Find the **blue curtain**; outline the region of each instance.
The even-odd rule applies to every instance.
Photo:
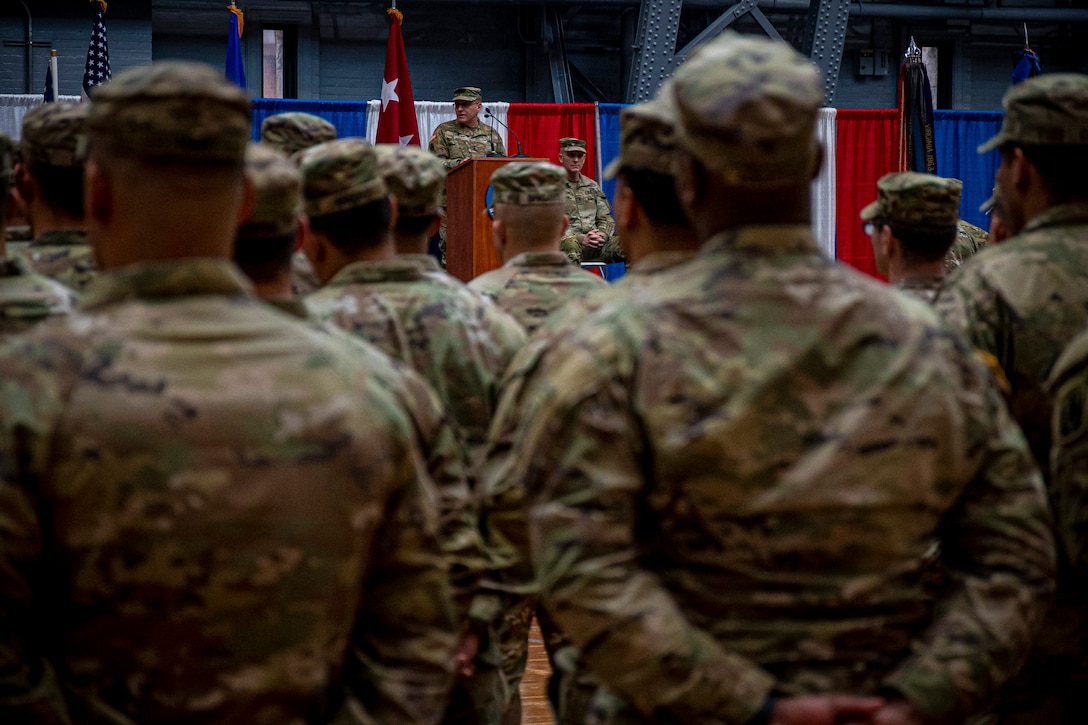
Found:
[[[627,104],[613,104],[599,103],[598,108],[600,138],[599,153],[602,171],[619,154],[620,142],[620,129],[619,122],[620,112]],[[610,203],[613,203],[615,180],[601,179],[601,186]]]
[[[935,110],[934,118],[937,167],[941,176],[960,179],[964,184],[961,197],[960,218],[988,230],[989,222],[988,216],[978,211],[978,207],[991,196],[997,168],[1000,164],[1000,153],[996,150],[983,154],[977,154],[977,147],[997,133],[1001,126],[1002,116],[1001,111],[971,111]]]
[[[261,123],[269,116],[289,112],[305,112],[324,118],[336,127],[338,137],[366,137],[367,101],[324,101],[289,99],[273,99],[257,98],[252,103],[252,140],[259,140]]]

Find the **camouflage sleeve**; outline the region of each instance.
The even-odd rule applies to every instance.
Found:
[[[493,445],[486,482],[489,520],[504,546],[506,568],[500,573],[506,591],[532,591],[538,580],[545,606],[560,627],[579,648],[594,674],[649,718],[691,722],[747,722],[759,711],[772,685],[772,677],[750,661],[723,650],[713,637],[687,620],[670,594],[651,573],[641,568],[634,526],[644,487],[646,449],[627,391],[633,366],[608,360],[612,339],[585,340],[570,334],[544,342],[537,339],[515,364],[493,430]],[[598,374],[603,359],[605,369],[621,370],[615,378],[603,379]],[[530,544],[537,575],[529,564]],[[542,347],[548,352],[536,362]]]
[[[507,152],[503,140],[502,135],[496,131],[495,138],[495,149],[497,153],[501,156],[506,156]]]
[[[561,251],[565,253],[570,261],[576,264],[580,264],[582,255],[582,247],[580,240],[585,235],[577,234],[568,234],[563,237],[560,247]]]
[[[1084,343],[1088,338],[1082,337],[1079,358],[1058,371],[1061,361],[1056,367],[1057,377],[1053,384],[1052,450],[1050,492],[1052,508],[1057,519],[1056,525],[1066,557],[1078,580],[1088,574],[1088,404],[1088,370],[1084,358]]]
[[[597,228],[606,238],[610,238],[614,235],[615,229],[615,222],[611,213],[607,198],[602,190],[598,187],[595,191],[596,205],[597,210],[595,223]]]
[[[440,497],[426,472],[426,463],[412,444],[412,454],[389,465],[399,468],[390,474],[403,484],[388,501],[375,542],[372,566],[369,570],[344,675],[345,685],[365,715],[363,722],[433,724],[440,721],[453,680],[454,655],[461,631],[450,592],[449,571],[438,537]]]
[[[941,525],[942,558],[949,588],[923,641],[914,648],[915,654],[886,679],[889,686],[905,695],[932,722],[962,722],[966,715],[983,707],[1021,666],[1053,592],[1056,566],[1050,514],[1040,474],[1022,433],[1012,420],[999,393],[980,364],[957,342],[955,360],[963,373],[959,399],[965,418],[965,437],[959,449],[966,452],[967,475],[974,475]]]
[[[401,368],[405,405],[412,413],[421,449],[426,454],[428,470],[437,488],[439,499],[440,527],[439,531],[442,550],[449,563],[453,595],[458,605],[458,618],[463,619],[476,592],[479,580],[488,565],[478,521],[479,508],[469,477],[463,445],[448,420],[443,417],[437,398],[421,376],[406,368]]]
[[[43,493],[39,487],[47,462],[47,449],[64,404],[58,386],[49,384],[49,378],[36,375],[32,366],[22,364],[14,342],[0,350],[0,446],[0,592],[0,708],[5,722],[70,723],[64,697],[43,648],[47,623],[39,618],[44,609],[39,587],[43,571],[43,534],[39,514]]]
[[[429,142],[429,151],[441,159],[443,167],[448,170],[453,168],[460,164],[463,159],[457,158],[451,158],[452,152],[447,136],[443,133],[441,129],[437,129]]]
[[[936,306],[938,313],[949,328],[963,336],[975,348],[994,357],[1000,368],[1007,371],[1012,360],[1011,343],[1008,332],[1010,328],[1010,310],[996,290],[992,289],[985,278],[970,267],[962,267],[949,276],[944,290],[938,298]]]

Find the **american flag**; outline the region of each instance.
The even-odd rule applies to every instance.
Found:
[[[88,48],[87,57],[82,83],[82,94],[84,101],[88,98],[91,87],[108,82],[111,78],[111,73],[104,18],[104,3],[100,2],[96,15]]]

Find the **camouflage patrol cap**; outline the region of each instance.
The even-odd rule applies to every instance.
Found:
[[[860,214],[862,220],[878,219],[909,231],[936,232],[952,231],[959,219],[959,210],[962,181],[915,172],[888,173],[877,181],[878,199],[864,208]]]
[[[440,197],[445,184],[446,172],[437,156],[416,147],[404,147],[394,144],[380,144],[375,147],[381,173],[389,190],[397,200],[398,211],[401,216],[414,217],[433,216],[440,207]]]
[[[90,104],[57,102],[43,104],[28,111],[23,119],[21,149],[21,160],[32,165],[40,164],[56,167],[77,168],[83,166],[86,124]]]
[[[815,131],[816,116],[825,98],[819,70],[787,43],[726,32],[700,48],[677,70],[662,102],[675,114],[678,141],[709,170],[731,185],[760,188],[773,188],[810,179],[819,157]]]
[[[311,216],[319,216],[353,209],[386,197],[389,192],[380,172],[377,155],[372,145],[364,139],[353,137],[331,141],[305,150],[298,159],[303,182],[304,211]]]
[[[637,168],[667,175],[671,174],[673,156],[676,149],[676,135],[672,118],[657,100],[627,107],[620,112],[620,153],[605,169],[605,178],[614,178],[622,168]]]
[[[561,152],[572,152],[570,151],[585,153],[586,151],[586,141],[572,137],[565,137],[560,139],[559,143]]]
[[[225,78],[221,71],[200,63],[167,61],[129,70],[118,75],[110,82],[96,88],[87,121],[88,137],[91,147],[102,146],[115,153],[144,160],[200,164],[242,164],[251,128],[250,103],[243,91]]]
[[[297,234],[298,216],[302,210],[302,188],[301,176],[296,166],[279,150],[265,144],[249,143],[245,157],[245,174],[254,186],[254,201],[252,214],[249,220],[239,228],[238,237],[245,239],[257,239],[280,238]]]
[[[453,101],[464,101],[473,102],[482,100],[482,92],[480,88],[476,87],[461,87],[454,90]]]
[[[547,162],[514,162],[504,165],[494,172],[491,179],[495,203],[519,205],[547,205],[562,204],[565,197],[565,173],[562,168]]]
[[[291,112],[268,116],[261,124],[261,142],[276,147],[289,156],[299,151],[338,138],[335,126],[327,120],[308,113]]]
[[[1088,76],[1080,74],[1048,74],[1029,79],[1009,89],[1002,100],[1004,115],[1001,129],[993,138],[978,147],[978,153],[984,153],[1008,143],[1017,143],[1027,145],[1088,145]]]

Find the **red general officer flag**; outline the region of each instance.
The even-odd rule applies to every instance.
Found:
[[[388,41],[384,75],[381,92],[381,107],[376,135],[376,142],[381,143],[421,146],[406,56],[401,29],[403,15],[395,8],[387,11],[391,18],[390,32]]]

